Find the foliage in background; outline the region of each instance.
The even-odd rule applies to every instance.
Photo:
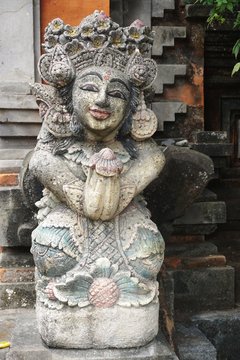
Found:
[[[214,26],[214,24],[218,24],[222,25],[228,23],[230,23],[233,29],[240,30],[240,0],[197,0],[196,2],[201,3],[199,4],[211,6],[211,10],[209,16],[207,20],[209,26]],[[240,56],[240,37],[233,47],[232,52],[237,60]],[[237,62],[234,67],[232,71],[232,75],[233,75],[240,70],[240,62]]]

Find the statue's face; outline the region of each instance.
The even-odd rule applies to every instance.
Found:
[[[105,67],[89,67],[77,76],[73,88],[73,102],[74,112],[77,116],[87,131],[96,136],[105,137],[112,133],[116,134],[124,121],[124,117],[130,101],[130,84],[124,74],[117,70]]]

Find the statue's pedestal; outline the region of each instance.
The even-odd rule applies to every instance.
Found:
[[[170,348],[166,342],[162,337],[143,347],[128,349],[83,350],[73,350],[51,349],[46,347],[41,340],[37,330],[37,325],[34,310],[22,310],[17,313],[15,320],[15,325],[12,336],[11,343],[11,347],[6,354],[6,360],[24,359],[25,360],[104,360],[176,360],[178,359],[174,352]]]

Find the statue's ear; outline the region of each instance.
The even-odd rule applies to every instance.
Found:
[[[36,101],[38,105],[41,118],[44,124],[44,128],[56,138],[61,138],[68,137],[72,135],[72,131],[70,130],[70,126],[71,116],[68,112],[65,105],[62,105],[62,100],[57,89],[51,86],[35,83],[37,84],[32,85],[32,92],[36,97]]]
[[[130,58],[128,62],[126,70],[130,81],[134,83],[134,84],[142,89],[145,89],[151,86],[155,80],[157,75],[157,65],[155,61],[149,58],[143,58],[139,51],[140,50],[136,50]]]
[[[43,121],[46,114],[49,108],[51,107],[55,104],[59,103],[60,100],[57,91],[54,87],[47,85],[36,83],[32,85],[31,84],[31,89],[34,96],[35,94],[37,105],[38,103],[40,116],[42,120]]]
[[[38,64],[39,72],[43,80],[52,85],[59,88],[67,85],[74,79],[75,75],[75,69],[70,59],[64,50],[61,45],[56,45],[52,52],[41,56]]]

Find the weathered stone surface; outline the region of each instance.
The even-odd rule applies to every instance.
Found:
[[[192,144],[191,147],[194,150],[196,150],[210,156],[215,157],[213,156],[220,157],[228,156],[232,155],[233,151],[233,144],[227,143],[218,144],[212,143],[205,143],[207,144],[202,143],[200,144]]]
[[[155,33],[155,38],[152,50],[152,54],[160,56],[163,52],[163,47],[168,46],[174,46],[175,38],[185,38],[186,36],[186,29],[185,27],[169,26],[153,26],[152,28]]]
[[[226,267],[213,267],[204,269],[184,270],[177,270],[173,272],[175,286],[174,290],[175,294],[175,309],[181,311],[200,311],[218,309],[228,309],[234,307],[234,269],[228,266]]]
[[[109,348],[126,348],[142,346],[147,344],[156,337],[158,330],[158,321],[159,305],[155,303],[141,307],[120,307],[117,305],[107,308],[93,307],[93,306],[81,308],[77,307],[72,308],[68,307],[63,310],[46,308],[43,304],[37,302],[36,307],[38,324],[38,328],[42,338],[49,347],[64,348],[100,349]]]
[[[6,94],[2,94],[0,100],[0,108],[3,109],[11,109],[9,108],[18,109],[32,109],[37,110],[38,108],[35,99],[36,98],[32,95],[27,96],[21,95],[10,94],[4,93]]]
[[[185,210],[184,215],[174,221],[174,225],[195,224],[205,224],[226,223],[226,206],[225,202],[221,201],[216,201],[214,202],[197,202],[193,204],[189,208]]]
[[[202,235],[184,235],[186,236],[178,235],[172,235],[168,240],[168,244],[181,244],[196,243],[203,242],[205,241],[205,237]]]
[[[23,160],[0,160],[0,172],[19,172],[21,168]]]
[[[26,308],[33,307],[35,303],[35,283],[31,282],[23,282],[21,283],[4,283],[0,284],[0,309]]]
[[[15,326],[9,335],[12,333],[11,343],[12,343],[10,350],[7,353],[6,360],[14,360],[18,359],[31,360],[73,360],[77,359],[96,360],[176,360],[178,359],[174,352],[169,347],[165,340],[160,335],[159,340],[152,342],[144,347],[129,349],[123,349],[119,350],[115,349],[103,350],[77,350],[51,349],[46,347],[41,340],[37,330],[37,323],[35,317],[35,312],[32,310],[22,310],[16,312],[13,316],[4,311],[4,325],[8,320],[8,316],[13,319]]]
[[[35,268],[22,268],[24,267],[5,268],[1,267],[0,270],[0,282],[3,283],[13,283],[20,282],[18,283],[25,282],[33,282],[34,280]]]
[[[123,22],[124,26],[128,26],[134,21],[139,18],[146,26],[150,26],[151,28],[151,0],[123,0]]]
[[[217,224],[207,224],[209,225],[201,224],[194,224],[196,225],[190,224],[187,224],[183,225],[177,225],[173,226],[173,233],[179,235],[185,235],[189,234],[196,235],[208,235],[213,233],[217,228]]]
[[[202,268],[211,267],[222,266],[226,265],[226,260],[225,256],[221,255],[207,255],[209,256],[195,257],[188,257],[184,258],[176,256],[166,257],[165,258],[164,262],[165,266],[169,269],[182,269],[180,268],[189,269]]]
[[[196,257],[201,256],[214,255],[218,254],[218,251],[217,246],[209,242],[203,242],[199,243],[195,243],[175,245],[168,245],[165,252],[166,256],[171,256],[176,255],[180,257]]]
[[[34,37],[33,14],[33,2],[30,0],[12,0],[11,2],[3,0],[0,4],[0,18],[2,26],[0,31],[1,43],[1,63],[0,76],[2,81],[27,82],[34,82],[34,54],[33,41]]]
[[[163,91],[163,86],[168,84],[174,84],[176,75],[177,76],[182,75],[182,76],[186,74],[186,65],[172,64],[158,64],[158,72],[157,77],[154,83],[154,90],[156,94],[161,94]]]
[[[175,120],[175,114],[177,114],[186,113],[187,107],[183,102],[175,101],[163,101],[159,102],[153,102],[151,106],[152,106],[153,111],[155,112],[158,119],[158,129],[159,131],[163,131],[164,127],[164,122],[174,122]]]
[[[174,0],[162,0],[160,1],[156,0],[152,0],[152,17],[163,17],[164,15],[164,11],[167,10],[172,10],[175,8],[175,4]]]
[[[180,360],[217,360],[217,352],[215,348],[212,344],[202,332],[194,326],[190,325],[176,324],[176,333],[175,338],[178,354]]]
[[[204,6],[200,4],[190,4],[186,5],[186,17],[191,18],[207,18],[209,15],[211,8],[210,6]]]
[[[163,238],[152,220],[140,193],[159,175],[165,163],[165,157],[162,150],[151,138],[157,129],[157,119],[152,110],[146,107],[144,89],[152,86],[157,70],[156,63],[141,55],[149,50],[152,36],[139,19],[131,27],[115,30],[117,26],[101,13],[97,11],[81,21],[81,26],[73,29],[79,33],[90,52],[84,51],[75,56],[75,48],[60,19],[54,20],[49,24],[44,37],[46,54],[40,58],[39,68],[42,78],[52,85],[34,84],[33,89],[36,96],[43,122],[37,145],[29,162],[29,171],[45,188],[36,206],[39,210],[37,215],[38,223],[32,234],[32,251],[37,269],[37,314],[39,333],[49,347],[82,349],[125,348],[144,346],[154,339],[158,332],[158,321],[159,307],[157,275],[161,267],[165,248]],[[131,23],[141,13],[144,24],[149,25],[151,18],[151,0],[124,1],[124,22]],[[108,36],[110,41],[96,48],[96,38],[104,40]],[[86,37],[86,29],[93,29],[95,36]],[[117,51],[115,42],[120,40],[122,52]],[[140,49],[130,57],[132,46]],[[33,196],[31,180],[26,184]],[[59,43],[54,47],[52,37]],[[93,77],[89,86],[88,76]],[[58,34],[56,38],[56,23]]]
[[[184,211],[201,193],[210,179],[213,173],[213,165],[211,159],[200,153],[185,148],[173,146],[169,146],[164,153],[166,157],[166,164],[158,179],[152,182],[145,193],[153,218],[161,228],[161,224],[172,221],[182,215]]]
[[[217,194],[207,188],[206,187],[197,199],[197,202],[207,202],[216,201],[218,199]]]
[[[225,311],[216,311],[210,312],[203,314],[197,315],[192,318],[193,323],[202,331],[213,344],[217,350],[219,360],[220,359],[225,359],[238,360],[240,351],[239,335],[240,331],[240,313],[239,308],[231,310]]]
[[[123,5],[122,1],[116,0],[111,0],[111,18],[117,23],[121,26],[123,26]]]
[[[4,174],[0,174],[0,186],[17,186],[18,184],[18,174],[16,173],[6,173]]]
[[[171,272],[163,270],[158,278],[159,284],[159,293],[160,311],[159,315],[160,319],[159,320],[160,328],[171,347],[174,348],[174,335],[175,331],[174,326],[174,280]]]
[[[11,248],[7,247],[3,247],[1,252],[0,253],[0,266],[3,267],[28,267],[33,266],[33,258],[28,248],[11,247]]]
[[[21,239],[18,235],[18,230],[20,225],[31,220],[32,216],[32,212],[24,206],[20,188],[16,187],[0,187],[0,201],[1,205],[0,228],[0,246],[5,246],[9,247],[16,246],[30,246],[31,242],[31,238],[22,236]]]
[[[1,123],[29,123],[27,124],[34,123],[40,123],[40,119],[38,111],[34,110],[16,109],[0,109],[0,115]],[[3,136],[3,134],[0,135]]]
[[[0,93],[7,94],[5,93],[16,94],[20,94],[29,95],[31,94],[31,90],[30,85],[28,82],[6,81],[2,81],[0,85]]]
[[[26,123],[20,124],[10,123],[8,124],[0,123],[0,126],[1,136],[6,137],[16,136],[25,137],[27,133],[27,135],[32,137],[36,137],[40,130],[40,124],[30,124]]]
[[[13,330],[15,326],[16,316],[16,310],[10,309],[12,310],[1,310],[0,315],[0,341],[6,341],[10,342],[10,341],[12,337]],[[10,348],[6,348],[4,349],[0,349],[0,360],[5,360],[6,358],[7,353],[9,352]]]
[[[240,304],[240,266],[239,262],[235,263],[232,263],[231,261],[231,266],[233,266],[235,270],[235,300],[238,305]]]
[[[196,143],[219,143],[227,143],[228,141],[228,135],[226,131],[199,131],[194,134],[194,139]]]
[[[212,267],[221,266],[225,266],[226,264],[226,257],[222,255],[211,255],[203,257],[186,258],[182,259],[182,264],[184,268],[188,269],[201,268]]]

